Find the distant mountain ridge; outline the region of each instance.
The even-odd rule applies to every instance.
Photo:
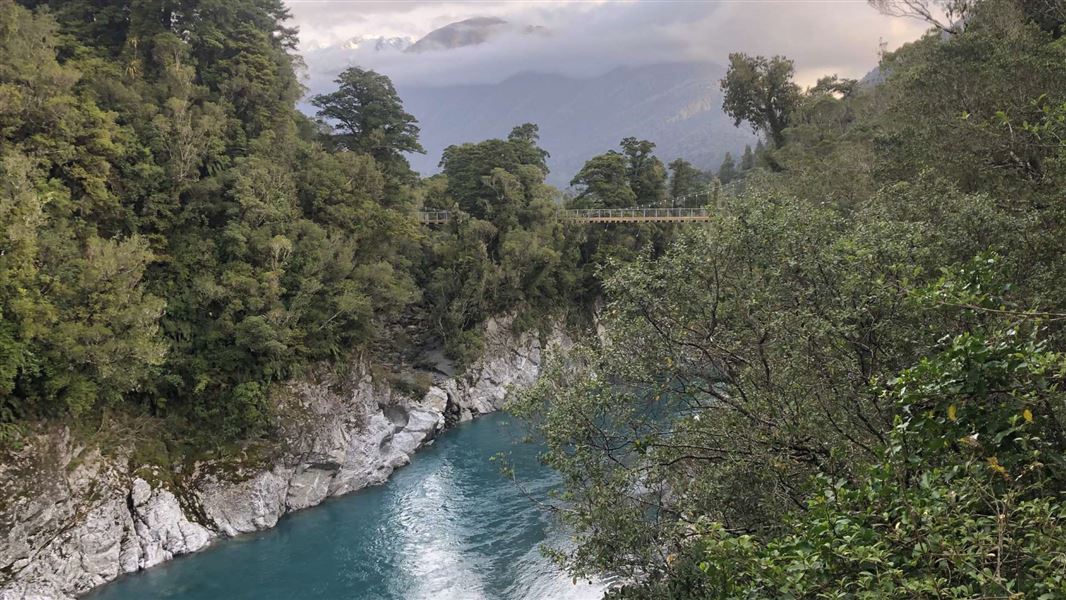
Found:
[[[495,84],[426,85],[400,79],[395,83],[406,107],[420,122],[421,141],[428,153],[410,157],[413,168],[424,175],[436,174],[442,151],[449,145],[507,136],[513,126],[532,121],[540,127],[541,145],[551,154],[549,183],[564,188],[590,157],[617,148],[621,138],[633,136],[657,143],[656,154],[666,162],[681,157],[704,170],[717,169],[727,152],[737,154],[756,139],[747,129],[738,129],[722,111],[719,83],[726,69],[710,62],[679,62],[616,68],[597,76],[581,78],[538,72],[521,72]],[[391,70],[384,65],[446,60],[449,51],[483,45],[486,53],[496,52],[495,42],[503,37],[542,35],[548,44],[552,33],[542,27],[520,26],[495,17],[478,17],[452,23],[434,30],[414,42],[407,38],[357,37],[345,44],[312,50],[306,56],[310,65],[337,65],[337,71],[313,70],[310,87],[313,93],[330,89],[326,81],[345,65],[369,66],[380,60],[387,76]]]
[[[446,50],[483,43],[507,26],[507,21],[493,17],[475,17],[450,24],[432,31],[407,48],[405,52],[418,53],[432,51]]]
[[[727,151],[735,154],[756,140],[749,130],[734,128],[733,121],[721,111],[721,95],[718,82],[724,74],[724,67],[711,63],[687,62],[616,68],[602,75],[585,79],[539,73],[522,73],[495,84],[438,87],[398,86],[406,107],[420,122],[422,143],[428,154],[411,156],[412,167],[425,176],[437,172],[441,153],[448,145],[506,136],[513,126],[530,121],[540,126],[541,146],[549,152],[550,183],[564,188],[588,158],[618,147],[619,140],[630,135],[657,143],[656,154],[666,162],[681,157],[704,169],[716,169]]]

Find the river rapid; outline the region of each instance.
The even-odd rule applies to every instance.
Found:
[[[541,544],[566,544],[566,534],[553,518],[530,499],[543,498],[558,482],[558,476],[535,459],[539,447],[521,442],[523,431],[506,413],[494,413],[454,429],[417,454],[410,465],[396,472],[385,485],[342,497],[284,518],[274,529],[217,543],[211,549],[123,578],[88,595],[90,600],[311,600],[429,600],[593,600],[603,596],[601,583],[574,582],[539,553]],[[523,484],[522,489],[501,474],[499,463],[490,459],[502,452]]]

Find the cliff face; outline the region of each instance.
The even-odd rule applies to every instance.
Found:
[[[66,432],[43,433],[29,444],[14,463],[0,466],[0,600],[65,600],[118,577],[206,547],[215,540],[272,527],[286,513],[316,505],[327,498],[385,482],[394,469],[408,463],[413,453],[450,425],[501,408],[509,387],[530,385],[539,372],[544,345],[533,335],[512,335],[506,322],[488,322],[485,357],[463,375],[438,381],[421,399],[413,399],[370,379],[366,365],[355,365],[347,381],[291,382],[279,409],[279,451],[256,467],[198,463],[189,472],[163,478],[132,464],[128,456],[104,457],[97,449],[77,446]],[[548,343],[563,343],[560,335]]]

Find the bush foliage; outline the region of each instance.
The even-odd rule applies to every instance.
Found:
[[[646,253],[607,272],[602,336],[554,363],[541,381],[514,404],[548,448],[543,459],[564,474],[559,510],[576,533],[577,545],[554,555],[578,577],[609,573],[618,581],[610,598],[1066,598],[1066,482],[1063,469],[1066,452],[1063,257],[1066,54],[1059,21],[1035,3],[986,0],[960,4],[965,26],[932,32],[882,59],[883,83],[867,84],[828,76],[780,106],[741,101],[771,87],[791,90],[788,61],[733,55],[725,109],[771,139],[707,228],[684,232],[659,256]],[[936,3],[895,3],[898,11]]]

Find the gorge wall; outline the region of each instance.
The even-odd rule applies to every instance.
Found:
[[[502,408],[509,387],[530,385],[537,376],[546,346],[567,343],[561,334],[544,341],[531,334],[513,335],[507,321],[487,322],[485,356],[460,376],[438,379],[422,398],[413,398],[371,377],[367,364],[354,364],[347,376],[289,383],[278,408],[278,441],[269,459],[196,463],[183,472],[163,473],[136,463],[127,455],[105,456],[96,448],[77,444],[67,430],[40,433],[8,464],[0,465],[0,600],[66,600],[129,573],[205,548],[216,540],[273,527],[282,515],[318,504],[325,499],[383,483],[395,469],[408,463],[413,453],[450,425]]]

